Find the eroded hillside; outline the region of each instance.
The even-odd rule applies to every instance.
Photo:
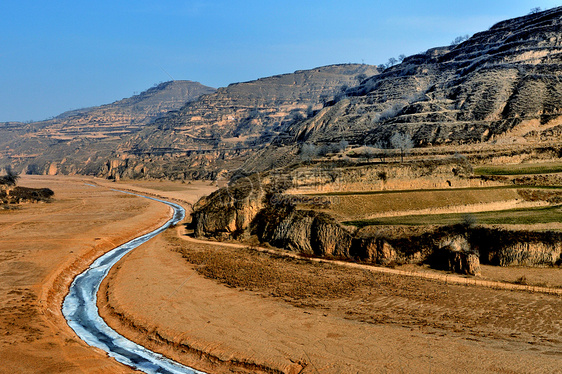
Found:
[[[48,174],[97,173],[101,166],[107,162],[109,156],[125,138],[139,131],[149,122],[169,111],[179,108],[189,101],[195,100],[201,95],[214,92],[214,89],[192,81],[173,81],[160,84],[132,97],[123,99],[110,104],[67,112],[49,120],[32,123],[8,123],[0,124],[0,146],[2,150],[0,157],[0,167],[10,165],[20,171],[35,174]]]
[[[378,73],[377,67],[361,64],[343,64],[322,67],[259,79],[254,81],[232,84],[227,87],[218,89],[216,93],[203,96],[198,100],[187,104],[178,111],[173,111],[155,121],[153,125],[138,133],[120,147],[116,167],[106,171],[110,176],[136,177],[141,176],[184,178],[214,178],[228,170],[236,169],[249,156],[268,144],[291,125],[310,117],[326,103],[343,94],[345,90]],[[140,176],[138,170],[145,170]]]
[[[432,49],[424,53],[408,57],[402,62],[348,90],[345,98],[323,109],[312,118],[293,124],[275,140],[269,150],[257,156],[247,165],[249,170],[262,170],[274,164],[289,152],[296,153],[295,144],[309,142],[317,145],[338,143],[342,138],[353,145],[375,145],[380,148],[392,147],[389,141],[392,135],[398,132],[411,135],[415,147],[485,143],[495,147],[506,144],[524,144],[528,147],[538,143],[558,142],[562,129],[561,109],[562,103],[562,7],[498,23],[486,31],[478,33],[459,45]]]
[[[125,111],[108,106],[71,112],[50,121],[33,124],[3,124],[1,130],[2,163],[11,165],[23,172],[42,173],[83,173],[112,178],[216,179],[229,177],[233,171],[241,168],[247,173],[285,166],[293,162],[307,143],[329,151],[334,144],[365,145],[379,149],[396,148],[389,140],[397,132],[411,138],[413,147],[429,149],[435,146],[449,146],[452,153],[492,152],[513,147],[526,151],[545,146],[557,146],[562,130],[562,80],[562,6],[545,11],[501,22],[457,45],[436,48],[411,56],[381,72],[375,67],[362,64],[345,64],[328,66],[234,84],[184,104],[153,95],[148,99],[139,96],[122,102]],[[166,99],[174,104],[165,106]]]

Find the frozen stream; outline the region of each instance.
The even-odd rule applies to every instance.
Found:
[[[149,233],[134,239],[114,249],[100,257],[85,271],[76,277],[71,285],[70,290],[63,303],[62,312],[68,323],[78,336],[88,344],[99,348],[107,352],[109,356],[124,364],[146,373],[203,374],[203,372],[190,368],[168,359],[137,344],[125,338],[109,327],[99,315],[97,305],[97,292],[101,283],[111,268],[127,253],[160,233],[172,225],[182,220],[185,216],[185,210],[177,204],[137,194],[134,195],[165,203],[174,209],[174,216],[161,227]]]

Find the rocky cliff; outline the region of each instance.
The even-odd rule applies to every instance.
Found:
[[[194,208],[192,225],[196,236],[214,237],[220,240],[240,239],[244,240],[254,236],[261,242],[293,252],[322,257],[364,261],[383,265],[413,263],[428,263],[439,269],[474,275],[480,272],[480,262],[500,266],[550,266],[562,263],[562,234],[552,231],[537,232],[515,229],[508,229],[489,226],[477,226],[467,223],[450,226],[368,226],[360,229],[342,225],[321,207],[313,206],[307,209],[309,196],[288,194],[295,185],[285,174],[263,173],[240,178],[198,202]]]

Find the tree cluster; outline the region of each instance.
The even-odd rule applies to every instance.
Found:
[[[465,35],[456,37],[451,43],[451,46],[455,46],[460,44],[469,39],[471,37],[467,34]]]
[[[384,70],[391,67],[395,65],[403,62],[407,55],[401,54],[397,57],[399,58],[390,57],[387,62],[387,63],[380,64],[377,66],[380,70]]]
[[[410,134],[395,132],[390,139],[390,143],[393,148],[400,150],[401,162],[403,162],[404,155],[408,153],[414,146],[413,138],[409,135]]]
[[[19,175],[11,170],[11,168],[7,168],[7,172],[5,176],[0,176],[0,185],[13,186],[15,186],[17,182],[19,179]]]

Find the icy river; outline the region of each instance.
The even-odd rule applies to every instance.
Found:
[[[99,315],[97,304],[97,292],[101,283],[111,268],[126,254],[178,222],[185,218],[185,210],[177,204],[150,197],[134,194],[134,195],[153,200],[166,204],[172,208],[174,212],[173,217],[161,227],[149,233],[136,238],[108,252],[99,258],[85,271],[76,277],[71,286],[70,290],[63,303],[62,312],[68,323],[78,336],[88,344],[106,351],[109,355],[124,364],[146,373],[195,374],[203,373],[168,359],[157,353],[151,351],[125,338],[109,327]],[[129,193],[124,191],[119,192]]]

